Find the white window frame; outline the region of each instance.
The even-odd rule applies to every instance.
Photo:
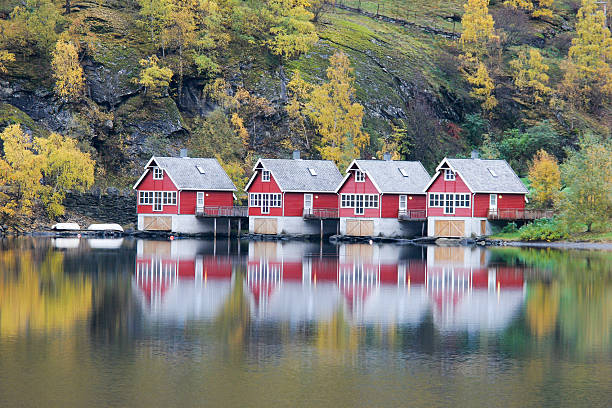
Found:
[[[270,182],[271,177],[270,175],[270,171],[266,170],[262,170],[262,182]]]
[[[154,167],[153,170],[153,179],[156,180],[162,180],[163,178],[163,169],[162,169],[158,167]]]
[[[199,210],[203,210],[205,205],[205,193],[203,192],[198,191],[196,197],[196,209]]]
[[[359,194],[355,195],[355,199],[354,212],[355,215],[364,215],[365,211],[365,195]],[[361,205],[358,204],[361,203]]]
[[[489,197],[489,210],[495,210],[495,212],[498,208],[498,199],[497,194],[490,194]]]
[[[400,212],[406,212],[407,210],[407,195],[400,195],[399,198],[398,208]]]
[[[355,182],[365,182],[365,173],[360,170],[356,170],[355,173]]]
[[[312,210],[314,205],[313,200],[313,194],[304,194],[304,204],[303,206],[304,210]],[[309,205],[306,204],[310,203],[309,204]]]
[[[154,192],[152,191],[139,191],[138,201],[139,205],[152,205],[153,203]]]
[[[154,191],[153,210],[155,212],[159,212],[163,211],[163,192],[161,191]]]
[[[444,176],[444,180],[447,181],[454,181],[456,178],[455,173],[453,170],[449,169],[445,169]]]
[[[455,212],[455,194],[449,193],[445,193],[444,202],[444,214],[454,214]]]

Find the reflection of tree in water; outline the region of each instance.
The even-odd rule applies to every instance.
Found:
[[[563,347],[563,351],[580,354],[612,350],[612,267],[612,253],[608,252],[540,249],[525,248],[493,249],[494,255],[505,262],[513,264],[522,264],[529,268],[528,288],[525,313],[526,325],[531,336],[535,336],[538,342],[549,342]]]
[[[40,264],[35,260],[31,250],[2,250],[0,254],[0,335],[5,336],[22,334],[29,331],[41,330],[45,331],[56,330],[65,330],[74,326],[76,322],[86,319],[92,307],[92,283],[90,277],[81,275],[75,276],[64,273],[63,253],[49,250]]]
[[[250,307],[245,291],[243,279],[244,270],[240,268],[239,270],[234,271],[235,275],[234,283],[232,290],[215,321],[216,331],[223,340],[230,348],[233,351],[239,352],[243,350],[245,345],[248,341],[249,330],[251,322]]]

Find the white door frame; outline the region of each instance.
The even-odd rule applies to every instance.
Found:
[[[400,214],[406,214],[407,212],[407,195],[400,195],[399,198],[399,210]]]
[[[498,208],[498,199],[497,194],[490,194],[489,197],[489,212],[492,213],[496,213]]]
[[[197,192],[196,201],[196,211],[203,211],[204,207],[205,207],[205,193],[203,192]]]
[[[313,194],[304,194],[304,201],[303,206],[304,212],[306,212],[309,214],[311,214],[313,209]]]

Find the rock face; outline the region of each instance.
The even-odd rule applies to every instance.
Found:
[[[67,210],[78,214],[86,216],[100,222],[109,222],[125,225],[137,222],[136,209],[136,196],[134,192],[130,190],[119,191],[115,189],[102,192],[96,189],[85,193],[68,193],[63,204]]]
[[[135,68],[131,67],[119,68],[114,70],[91,59],[84,61],[83,68],[86,79],[89,95],[94,102],[110,109],[117,107],[122,101],[138,93],[138,87],[129,80],[136,75]],[[138,62],[133,60],[137,67]]]

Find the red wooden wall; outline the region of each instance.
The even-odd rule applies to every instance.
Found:
[[[153,171],[148,170],[146,175],[137,187],[137,191],[177,191],[177,188],[168,176],[165,170],[163,172],[163,178],[159,180],[153,180]],[[152,205],[138,205],[138,195],[137,193],[137,213],[143,213],[147,214],[151,213],[160,214],[176,214],[178,211],[178,195],[177,198],[177,205],[163,205],[163,211],[153,211]]]
[[[339,191],[338,201],[339,211],[339,217],[352,217],[375,218],[380,217],[380,208],[366,208],[363,215],[355,215],[353,208],[340,208],[340,194],[379,194],[377,189],[367,175],[365,175],[365,182],[355,182],[354,171],[351,171],[349,177],[342,186]],[[379,198],[379,206],[381,205],[380,196]]]
[[[270,182],[261,182],[261,170],[257,170],[256,176],[252,183],[249,187],[247,193],[282,193],[272,174],[270,176]],[[249,216],[258,216],[262,215],[267,216],[282,216],[282,207],[270,208],[269,214],[262,214],[260,207],[249,207]]]

